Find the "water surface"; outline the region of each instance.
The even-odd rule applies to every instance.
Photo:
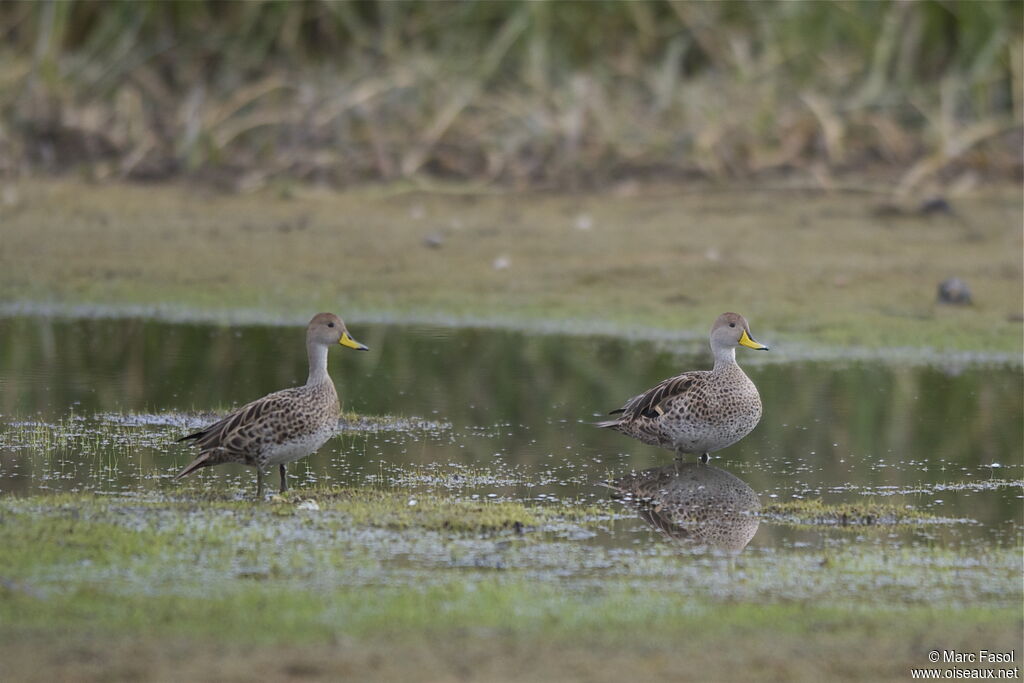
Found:
[[[598,502],[618,514],[629,509],[609,501],[603,482],[632,471],[671,463],[672,454],[588,424],[636,393],[681,370],[708,367],[711,356],[699,345],[667,346],[605,337],[564,336],[489,330],[353,324],[353,336],[371,347],[369,354],[332,349],[330,366],[346,412],[419,418],[401,429],[345,430],[314,456],[291,466],[293,485],[339,484],[387,486],[446,493],[468,498]],[[712,464],[743,479],[764,502],[816,497],[828,502],[886,499],[962,522],[892,535],[895,541],[1020,542],[1022,487],[1022,461],[1022,375],[1020,366],[983,364],[951,366],[880,361],[780,362],[740,349],[739,360],[759,388],[765,408],[761,424],[744,441],[716,454]],[[172,475],[191,459],[191,451],[172,440],[216,416],[270,391],[304,382],[306,363],[301,328],[266,326],[231,327],[146,321],[15,317],[0,319],[0,493],[21,495],[51,491],[90,491],[118,496],[180,490]],[[751,546],[823,544],[830,534],[762,524]],[[227,486],[251,496],[255,473],[241,466],[221,466],[200,474],[207,486]],[[650,533],[638,518],[621,514],[595,542],[614,545],[636,543],[636,534]]]

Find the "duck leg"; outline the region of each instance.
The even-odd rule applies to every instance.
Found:
[[[287,480],[287,476],[285,464],[281,463],[279,467],[280,477],[280,493],[285,493],[288,487]]]
[[[710,458],[710,454],[706,452],[700,455],[699,461],[703,464],[707,464],[709,462]]]
[[[263,500],[263,480],[264,476],[261,468],[257,467],[257,500]]]

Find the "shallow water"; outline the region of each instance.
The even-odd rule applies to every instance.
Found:
[[[681,370],[708,367],[710,355],[699,345],[668,346],[602,337],[535,335],[493,330],[352,324],[353,336],[370,346],[369,354],[332,349],[331,369],[347,412],[419,418],[388,427],[346,429],[314,456],[290,467],[293,486],[349,484],[408,488],[411,493],[437,491],[465,498],[595,502],[607,507],[613,519],[586,544],[614,548],[658,538],[625,503],[610,501],[604,482],[636,470],[672,463],[672,454],[588,424],[632,395]],[[1022,370],[1018,365],[943,365],[876,362],[773,362],[771,355],[740,351],[739,360],[759,388],[766,411],[758,428],[742,442],[716,454],[711,464],[745,481],[767,506],[772,501],[820,497],[826,502],[884,499],[957,521],[884,535],[892,543],[1018,544],[1022,537]],[[301,328],[265,326],[230,327],[145,321],[0,317],[0,493],[20,495],[53,491],[90,491],[111,495],[173,494],[180,488],[171,476],[191,459],[191,451],[172,440],[221,413],[272,390],[303,382],[307,371]],[[761,524],[750,545],[761,549],[815,546],[857,537],[845,532]],[[240,466],[222,466],[199,474],[205,486],[226,486],[246,497],[254,493],[254,471]]]

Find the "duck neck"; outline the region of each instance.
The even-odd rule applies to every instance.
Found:
[[[330,381],[327,362],[328,354],[328,346],[311,342],[307,342],[307,352],[309,367],[309,372],[306,384],[308,386],[318,385],[325,382]]]
[[[712,347],[714,358],[714,372],[721,372],[736,367],[735,352],[735,348],[722,346],[716,347]]]

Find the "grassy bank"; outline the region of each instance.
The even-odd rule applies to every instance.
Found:
[[[291,177],[346,187],[356,182],[433,176],[519,187],[605,187],[629,178],[734,178],[799,176],[819,187],[871,169],[904,193],[982,178],[1020,178],[1021,10],[1018,2],[614,2],[295,2],[227,3],[180,0],[156,3],[71,2],[7,3],[1,6],[0,173],[79,170],[96,178],[163,179],[190,176],[244,189]]]
[[[716,315],[730,309],[747,314],[756,336],[775,346],[825,352],[849,346],[1021,352],[1022,273],[1019,193],[1007,190],[955,201],[951,212],[936,215],[880,213],[874,196],[724,191],[684,194],[668,189],[631,196],[441,193],[370,189],[339,194],[291,187],[244,196],[211,194],[180,186],[99,186],[73,181],[25,181],[7,186],[0,251],[0,299],[6,303],[131,306],[213,316],[242,308],[300,325],[315,310],[333,310],[353,320],[375,318],[440,322],[466,320],[505,324],[547,324],[554,329],[603,329],[617,334],[652,328],[700,340]],[[973,306],[936,304],[936,284],[954,274],[973,288]]]
[[[70,619],[62,610],[32,607],[50,620],[22,630],[0,625],[0,676],[16,681],[207,680],[332,680],[619,681],[631,677],[661,681],[821,681],[906,681],[911,667],[927,666],[927,652],[938,644],[953,644],[962,651],[1009,651],[1020,644],[1020,610],[950,609],[938,606],[907,609],[777,605],[762,607],[735,605],[695,606],[692,602],[616,589],[578,601],[521,586],[514,592],[479,590],[469,594],[456,588],[415,595],[327,593],[312,605],[291,593],[250,596],[242,599],[137,601],[99,593],[77,607],[94,611],[98,618],[80,612]],[[383,618],[394,619],[397,604],[407,619],[365,623],[371,597]],[[245,624],[244,630],[221,630],[228,624]]]
[[[738,559],[676,555],[669,545],[615,556],[622,567],[586,560],[600,549],[566,553],[560,540],[567,529],[601,526],[600,516],[573,507],[461,502],[443,496],[422,500],[424,515],[408,515],[408,496],[399,491],[328,490],[303,492],[319,501],[319,510],[302,509],[295,498],[268,504],[185,497],[120,500],[81,494],[0,499],[0,673],[5,680],[215,679],[220,680],[315,678],[470,680],[620,680],[624,673],[656,680],[747,680],[756,673],[759,680],[905,680],[910,666],[926,666],[927,651],[936,648],[1010,650],[1021,638],[1019,548],[946,550],[929,544],[900,550],[869,542],[818,550],[742,554]],[[542,564],[549,545],[560,557],[554,572]],[[506,561],[466,562],[461,555],[473,553]],[[420,558],[415,570],[403,561],[410,554]]]

